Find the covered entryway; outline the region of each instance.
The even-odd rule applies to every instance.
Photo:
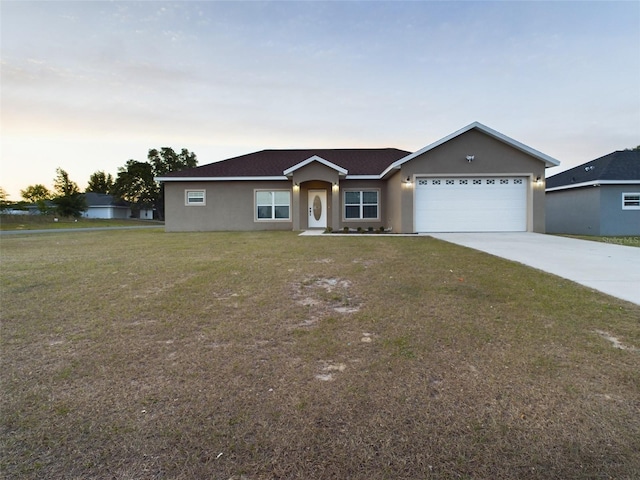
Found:
[[[415,231],[420,232],[511,232],[527,230],[527,177],[451,177],[423,178],[417,177],[415,188]]]

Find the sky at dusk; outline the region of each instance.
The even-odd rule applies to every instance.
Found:
[[[640,1],[602,2],[478,2],[338,1],[258,2],[180,1],[176,2],[4,1],[0,3],[1,48],[0,93],[1,120],[0,183],[12,200],[20,200],[20,189],[39,182],[51,188],[56,168],[61,166],[83,190],[90,175],[99,170],[113,174],[130,159],[145,161],[149,149],[167,146],[196,152],[200,165],[267,148],[366,148],[391,147],[415,151],[476,120],[563,162],[546,173],[553,174],[611,152],[640,145]]]

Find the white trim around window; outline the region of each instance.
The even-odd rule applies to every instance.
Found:
[[[379,221],[380,217],[380,189],[345,189],[343,192],[343,207],[342,211],[343,221]]]
[[[185,190],[185,206],[206,206],[206,190]]]
[[[640,192],[626,192],[622,194],[622,210],[640,210]]]
[[[254,190],[255,221],[259,222],[268,221],[291,221],[291,194],[290,190]]]

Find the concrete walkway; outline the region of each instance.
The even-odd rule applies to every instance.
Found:
[[[429,235],[435,238],[485,252],[500,257],[515,261],[573,281],[615,297],[640,305],[640,248],[541,234],[521,232],[507,233],[434,233]]]

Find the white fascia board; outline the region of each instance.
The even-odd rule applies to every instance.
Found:
[[[395,170],[399,170],[400,168],[401,163],[397,163],[407,157],[403,157],[405,158],[399,160],[395,162],[384,170],[379,176],[380,179],[384,179],[388,174],[390,171]]]
[[[332,169],[336,170],[339,174],[343,175],[347,175],[348,171],[345,169],[316,155],[311,157],[285,170],[283,173],[286,176],[291,175],[294,171],[307,165],[315,161],[320,163]]]
[[[596,181],[585,182],[574,184],[558,186],[545,189],[545,192],[550,192],[554,191],[571,189],[575,188],[590,187],[597,187],[603,185],[640,185],[640,180],[594,180]]]
[[[477,129],[482,132],[511,146],[540,160],[545,162],[545,167],[552,167],[560,165],[560,161],[532,148],[478,122],[474,122],[436,141],[409,155],[400,159],[392,164],[387,170],[399,167],[406,162],[445,143],[454,138],[473,129]]]
[[[192,182],[223,181],[261,181],[290,180],[287,176],[254,176],[256,177],[243,176],[239,177],[155,177],[154,180],[160,182]]]
[[[346,175],[345,180],[379,180],[382,178],[381,175]]]

